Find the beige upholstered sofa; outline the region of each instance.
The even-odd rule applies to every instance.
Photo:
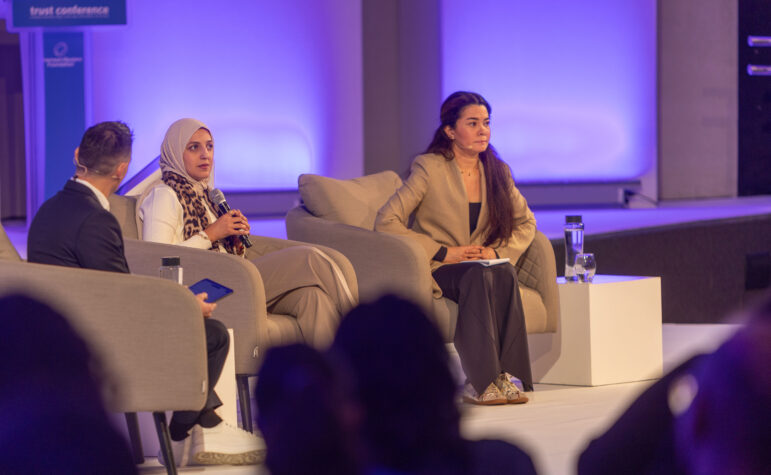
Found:
[[[100,360],[109,379],[111,391],[105,392],[107,406],[111,411],[128,413],[153,412],[158,430],[165,429],[165,410],[197,410],[205,404],[207,382],[206,349],[203,321],[198,303],[190,291],[175,283],[157,278],[108,272],[29,263],[23,262],[0,225],[0,295],[20,293],[44,302],[61,312],[80,333]],[[134,445],[135,457],[141,459],[141,449]],[[130,432],[137,428],[129,422]]]
[[[220,301],[215,312],[215,317],[234,330],[235,361],[242,422],[245,428],[250,431],[252,427],[248,377],[256,374],[261,355],[268,347],[302,341],[303,337],[295,318],[285,315],[268,313],[266,306],[266,300],[262,279],[256,267],[245,259],[226,254],[174,245],[162,244],[137,240],[139,233],[135,215],[136,199],[130,196],[110,195],[111,211],[119,221],[124,235],[127,259],[132,273],[157,276],[161,258],[165,256],[181,256],[185,285],[192,284],[203,278],[209,278],[233,289],[233,294]],[[321,246],[317,246],[332,258],[341,270],[354,296],[358,294],[356,275],[350,262],[339,251]],[[309,244],[279,239],[252,235],[253,249],[260,249],[265,253],[291,246]]]
[[[350,180],[338,180],[310,174],[300,175],[298,182],[303,204],[290,210],[285,218],[288,238],[327,246],[342,252],[352,263],[358,278],[360,300],[365,301],[373,299],[386,292],[393,292],[409,298],[427,308],[433,314],[446,342],[452,342],[457,318],[457,304],[445,298],[434,299],[432,295],[432,281],[429,266],[423,249],[410,238],[372,231],[377,211],[401,185],[401,178],[391,170]],[[556,331],[560,311],[556,275],[555,257],[550,242],[541,232],[537,232],[534,241],[516,265],[518,271],[528,333],[552,332]]]

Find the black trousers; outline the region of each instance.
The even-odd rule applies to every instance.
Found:
[[[222,371],[229,349],[229,334],[224,324],[217,320],[210,318],[204,319],[207,348],[207,364],[209,385],[207,398],[204,408],[199,411],[174,411],[169,427],[171,438],[175,440],[181,440],[185,438],[188,432],[194,425],[199,424],[205,427],[212,427],[218,424],[222,419],[213,411],[222,404],[214,389]]]
[[[526,328],[516,270],[512,265],[508,263],[486,267],[480,264],[471,262],[445,265],[434,271],[433,276],[445,296],[458,304],[458,318],[454,339],[454,343],[460,357],[462,367],[470,383],[480,395],[501,372],[508,372],[520,379],[526,391],[533,391]]]

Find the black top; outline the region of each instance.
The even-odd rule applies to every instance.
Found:
[[[477,226],[479,217],[481,210],[481,202],[469,202],[469,218],[470,228],[469,235],[473,234]],[[441,246],[432,259],[440,262],[443,261],[446,256],[447,252],[447,248],[445,246]]]
[[[29,262],[93,269],[125,273],[129,272],[120,225],[115,217],[102,207],[94,193],[85,185],[70,180],[65,184],[64,188],[42,205],[35,216],[29,228],[27,253]]]
[[[471,235],[476,230],[481,209],[481,202],[469,202],[469,217],[470,229],[469,234]]]

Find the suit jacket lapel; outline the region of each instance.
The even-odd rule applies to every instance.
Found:
[[[474,244],[483,244],[484,238],[484,231],[487,225],[488,217],[487,195],[486,190],[485,168],[481,161],[479,162],[480,174],[480,183],[481,207],[476,229],[471,235],[470,242]],[[467,229],[469,229],[468,224],[468,211],[466,211],[466,215]]]
[[[452,195],[458,196],[458,202],[453,204],[458,207],[457,211],[461,218],[458,222],[461,227],[455,227],[451,230],[452,236],[457,245],[464,245],[469,243],[469,236],[468,232],[470,228],[469,221],[469,217],[468,196],[464,181],[456,160],[447,161],[451,178],[452,186],[458,191]]]

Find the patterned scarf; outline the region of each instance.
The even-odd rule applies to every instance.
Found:
[[[212,210],[217,210],[206,192],[196,192],[195,188],[183,177],[171,171],[165,171],[162,175],[162,181],[174,190],[183,209],[183,239],[187,239],[198,234],[210,225],[206,210],[206,202]],[[245,248],[236,235],[217,241],[213,241],[211,249],[218,250],[222,247],[230,254],[242,256],[245,252]]]

